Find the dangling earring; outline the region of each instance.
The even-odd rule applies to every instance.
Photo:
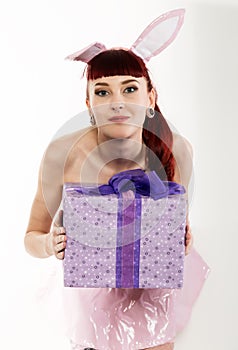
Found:
[[[95,119],[93,115],[91,115],[90,118],[90,122],[93,127],[94,125],[95,127],[96,123]]]
[[[90,118],[90,124],[93,126],[97,125],[96,124],[95,118],[92,112],[89,112]]]
[[[155,115],[155,111],[153,107],[148,107],[146,111],[146,114],[148,118],[152,119]]]

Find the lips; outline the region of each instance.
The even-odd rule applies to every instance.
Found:
[[[125,116],[116,116],[109,118],[109,121],[116,122],[123,122],[129,119],[129,117]]]

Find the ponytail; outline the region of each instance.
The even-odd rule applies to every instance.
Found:
[[[157,104],[155,106],[155,116],[151,118],[146,117],[143,127],[142,137],[144,142],[147,147],[147,153],[148,165],[150,170],[155,170],[159,177],[163,180],[169,181],[173,181],[175,170],[175,160],[172,153],[173,139],[172,132],[167,122],[163,116]]]

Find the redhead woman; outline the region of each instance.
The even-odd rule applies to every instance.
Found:
[[[54,256],[60,260],[64,259],[67,242],[67,234],[62,222],[62,211],[59,210],[62,198],[62,190],[64,183],[79,183],[106,184],[113,175],[128,170],[141,169],[146,172],[154,170],[162,180],[175,182],[182,185],[187,191],[192,171],[192,149],[188,141],[180,135],[173,133],[158,107],[156,89],[151,80],[144,60],[131,50],[125,49],[104,49],[87,62],[86,76],[87,80],[86,100],[91,126],[54,140],[47,148],[41,164],[37,192],[33,203],[25,239],[26,250],[32,255],[39,258]],[[67,334],[71,342],[72,349],[125,350],[144,349],[159,350],[173,350],[176,335],[185,325],[190,315],[192,306],[201,288],[204,277],[202,273],[204,265],[192,247],[192,237],[187,213],[185,244],[187,275],[184,287],[180,291],[164,289],[89,288],[70,288],[66,290],[64,303],[67,326]],[[190,278],[197,272],[197,278],[195,284]]]

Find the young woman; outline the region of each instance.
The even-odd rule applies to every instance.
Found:
[[[156,102],[157,96],[156,90],[152,83],[144,61],[130,50],[122,49],[111,49],[100,53],[89,61],[86,72],[87,82],[86,104],[88,108],[92,126],[54,140],[49,146],[44,156],[40,170],[38,188],[32,207],[29,223],[25,237],[25,246],[27,251],[34,256],[44,258],[54,255],[59,259],[64,259],[64,250],[66,246],[67,236],[61,220],[61,213],[56,217],[62,198],[62,187],[65,182],[101,184],[106,184],[111,177],[121,171],[141,168],[146,171],[155,170],[161,179],[181,183],[187,190],[192,170],[192,152],[190,144],[182,136],[172,133]],[[66,291],[65,305],[69,323],[68,334],[71,339],[73,349],[83,349],[89,347],[101,350],[137,349],[172,350],[176,332],[184,327],[200,286],[191,287],[188,281],[189,298],[186,291],[150,289],[118,289],[114,288],[92,289],[71,288]],[[186,254],[188,254],[192,243],[192,238],[188,221],[187,220],[186,241]],[[180,306],[187,303],[184,307]]]

